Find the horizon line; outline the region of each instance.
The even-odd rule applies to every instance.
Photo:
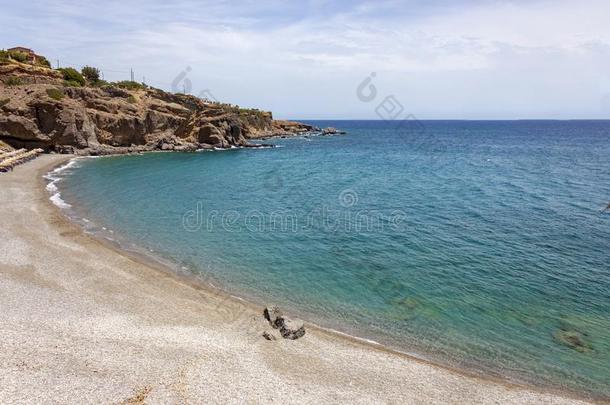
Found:
[[[460,121],[464,122],[485,121],[493,122],[502,121],[574,121],[610,121],[610,118],[533,118],[489,119],[467,119],[445,118],[428,118],[420,119],[416,118],[408,119],[397,119],[393,120],[375,119],[349,118],[339,118],[335,119],[331,118],[273,118],[276,120],[303,121],[364,121],[383,122],[406,121]]]

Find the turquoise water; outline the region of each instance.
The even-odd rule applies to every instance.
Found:
[[[119,237],[151,251],[197,274],[209,282],[257,302],[274,302],[312,321],[445,364],[604,397],[610,396],[610,215],[599,212],[610,200],[610,122],[575,121],[463,122],[437,121],[411,122],[397,128],[396,123],[349,121],[317,123],[349,130],[348,136],[279,139],[271,141],[281,147],[194,153],[164,153],[80,160],[58,184],[64,198],[92,228],[104,226]],[[561,342],[567,336],[577,336],[578,344]]]

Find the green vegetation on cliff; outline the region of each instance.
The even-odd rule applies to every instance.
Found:
[[[27,62],[28,58],[28,55],[25,53],[17,51],[9,51],[7,52],[9,57],[18,62],[23,63]]]
[[[27,50],[25,62],[20,62],[7,51],[0,51],[0,75],[0,105],[4,119],[0,121],[0,137],[15,147],[40,148],[49,151],[90,154],[125,153],[152,150],[194,150],[213,147],[250,146],[249,140],[277,134],[297,133],[308,128],[302,124],[289,125],[274,121],[270,112],[241,108],[236,105],[209,101],[187,94],[174,94],[133,81],[106,82],[100,79],[101,71],[93,66],[84,66],[80,72],[71,67],[52,69],[45,58]]]
[[[46,90],[47,95],[51,98],[58,101],[64,98],[64,92],[61,90],[56,88],[52,88]]]
[[[7,78],[6,82],[5,82],[7,86],[17,86],[23,84],[23,80],[19,77],[13,76],[11,76]]]
[[[147,88],[148,87],[140,83],[133,81],[120,81],[118,82],[114,82],[113,85],[117,86],[117,87],[129,90],[142,90]]]
[[[97,68],[89,66],[86,66],[82,68],[81,73],[89,82],[94,83],[98,82],[100,79],[100,72]]]
[[[58,69],[63,75],[65,81],[65,85],[72,87],[80,87],[86,85],[86,80],[78,71],[70,67],[62,68]]]

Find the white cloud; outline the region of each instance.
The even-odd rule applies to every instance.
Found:
[[[610,13],[610,3],[602,1],[526,1],[444,2],[394,1],[347,3],[318,0],[303,2],[201,2],[186,0],[171,4],[141,1],[131,2],[33,2],[15,15],[4,15],[0,18],[16,41],[39,49],[50,56],[77,64],[92,63],[102,67],[110,79],[126,78],[130,66],[157,86],[168,88],[174,77],[187,66],[193,67],[189,77],[196,91],[208,88],[224,100],[271,109],[282,116],[340,116],[359,118],[375,118],[371,106],[360,103],[354,96],[355,86],[371,71],[377,71],[380,91],[394,94],[417,116],[443,118],[596,117],[609,113],[601,109],[602,86],[610,57],[610,29],[605,19]],[[17,29],[29,25],[31,30]]]

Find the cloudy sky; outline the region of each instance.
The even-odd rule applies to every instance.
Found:
[[[276,117],[302,119],[349,118],[376,119],[376,106],[390,95],[409,113],[421,119],[610,118],[610,0],[437,0],[328,1],[324,0],[278,1],[112,0],[101,1],[43,0],[12,1],[0,0],[0,47],[27,46],[46,56],[54,63],[79,67],[88,64],[101,68],[107,81],[129,79],[132,67],[137,79],[164,89],[186,89],[196,95],[205,93],[219,100],[273,111]],[[373,71],[375,75],[370,83],[378,93],[368,102],[357,96],[359,86]]]

